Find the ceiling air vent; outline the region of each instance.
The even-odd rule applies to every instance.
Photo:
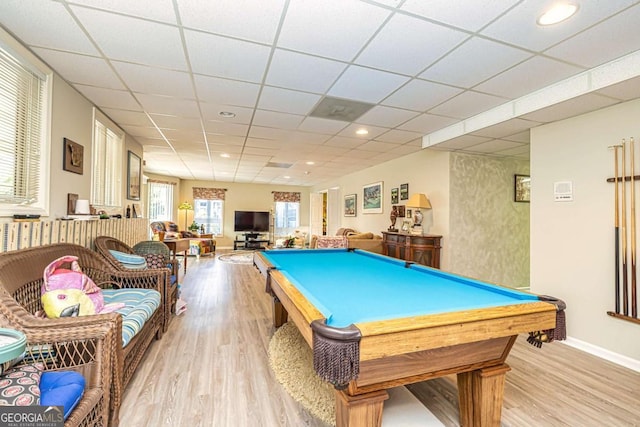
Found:
[[[294,164],[289,163],[269,162],[265,165],[265,167],[278,168],[282,168],[284,169],[289,168]]]
[[[352,100],[329,97],[324,97],[311,113],[309,115],[313,117],[317,117],[348,122],[353,122],[376,105]]]

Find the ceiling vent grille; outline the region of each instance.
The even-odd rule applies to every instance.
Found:
[[[269,162],[264,166],[266,167],[277,168],[281,168],[285,169],[289,168],[294,164],[289,163]]]
[[[348,122],[353,122],[376,105],[352,100],[329,97],[324,97],[317,105],[313,111],[308,115],[315,117]]]

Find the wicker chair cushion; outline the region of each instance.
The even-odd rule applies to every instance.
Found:
[[[122,336],[123,347],[126,347],[131,340],[143,327],[146,322],[160,306],[161,300],[161,296],[158,291],[149,289],[107,289],[103,290],[105,303],[125,303],[124,307],[116,311],[121,314],[123,319]]]
[[[43,366],[41,363],[32,364],[19,365],[8,370],[0,376],[0,406],[28,406],[40,404],[40,390],[39,388]]]
[[[41,377],[40,386],[40,390],[41,396],[40,401],[40,405],[45,406],[64,406],[64,419],[66,420],[71,412],[81,400],[85,389],[85,379],[81,374],[71,371],[53,371],[51,372],[44,372]]]
[[[108,250],[125,268],[132,269],[144,269],[147,267],[145,259],[142,256],[118,251],[116,250]]]

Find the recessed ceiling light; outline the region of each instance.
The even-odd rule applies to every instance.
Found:
[[[312,161],[307,161],[306,164],[309,165],[313,165],[316,163]]]
[[[222,153],[221,155],[220,153],[220,157],[226,158],[230,158],[230,155],[226,153]]]
[[[369,133],[367,129],[361,128],[356,131],[357,136],[358,135],[367,135]]]
[[[290,179],[290,176],[283,176],[284,179]]]
[[[219,116],[226,118],[233,118],[237,115],[235,113],[227,111],[220,111],[219,114]]]
[[[563,21],[574,15],[578,9],[578,5],[569,3],[558,3],[553,6],[539,17],[537,21],[538,25],[547,26],[555,24]]]

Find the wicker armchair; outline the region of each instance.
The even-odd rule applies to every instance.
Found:
[[[164,260],[163,266],[160,270],[167,270],[165,279],[164,298],[167,302],[164,306],[163,332],[167,331],[174,311],[178,292],[177,274],[178,268],[166,268],[170,263],[170,250],[164,243],[156,241],[146,241],[136,244],[133,248],[118,239],[108,236],[97,236],[94,241],[96,251],[101,255],[116,269],[125,271],[129,271],[122,263],[115,258],[109,250],[113,250],[129,254],[134,254],[147,257],[148,265],[152,266],[151,255],[160,255]]]
[[[161,307],[154,312],[141,329],[129,342],[126,347],[122,348],[122,316],[114,313],[55,319],[38,318],[35,314],[43,309],[40,298],[43,281],[43,272],[46,266],[55,259],[68,255],[76,256],[83,271],[99,286],[108,282],[115,287],[153,289],[163,294],[167,272],[160,270],[125,271],[116,270],[99,254],[82,246],[64,243],[60,243],[14,251],[0,253],[0,318],[5,326],[24,331],[30,344],[44,343],[53,345],[59,357],[53,361],[46,359],[53,370],[76,366],[87,377],[92,388],[84,399],[90,398],[100,400],[93,389],[98,385],[111,391],[102,399],[102,404],[109,408],[109,425],[118,426],[122,394],[154,338],[161,339],[164,311]],[[91,369],[108,369],[111,377],[105,379]],[[90,404],[86,402],[80,406],[85,411],[100,412],[89,408]],[[105,423],[90,422],[85,425],[105,425]],[[74,413],[73,414],[75,420],[82,416]],[[104,347],[110,347],[104,355]],[[80,426],[85,421],[78,420]]]

